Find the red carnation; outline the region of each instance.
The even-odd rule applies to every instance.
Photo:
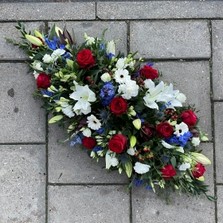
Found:
[[[110,150],[116,153],[121,153],[126,149],[127,143],[127,137],[125,135],[119,134],[117,134],[113,136],[110,140],[108,146]]]
[[[96,145],[97,144],[95,139],[91,137],[84,137],[82,140],[82,142],[83,146],[90,150],[94,148]]]
[[[161,169],[162,175],[162,177],[167,180],[172,178],[172,177],[176,175],[176,171],[172,165],[170,164],[169,164],[165,166]]]
[[[76,59],[79,66],[84,69],[88,69],[95,65],[95,58],[94,58],[91,50],[87,49],[84,49],[82,50],[77,53],[77,57]]]
[[[202,174],[204,174],[206,170],[203,164],[199,163],[197,163],[194,167],[192,171],[192,175],[196,178],[198,178],[202,176],[204,175]]]
[[[148,65],[146,65],[142,68],[141,68],[139,72],[141,77],[145,78],[146,79],[150,79],[152,80],[158,78],[159,74],[158,76],[158,71],[152,67]]]
[[[197,122],[197,117],[195,113],[191,110],[187,110],[181,113],[181,117],[182,121],[188,125],[189,127],[193,127]]]
[[[113,114],[117,115],[121,115],[127,112],[127,106],[128,108],[127,102],[124,98],[120,97],[115,97],[117,98],[113,98],[110,104],[110,109]]]
[[[38,89],[39,88],[47,89],[51,84],[50,81],[50,76],[45,73],[40,73],[37,78],[36,81]]]
[[[164,138],[168,138],[173,134],[173,130],[174,132],[173,126],[172,126],[167,122],[162,122],[156,126],[156,130],[159,136]]]

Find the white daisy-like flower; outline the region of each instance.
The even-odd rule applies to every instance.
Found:
[[[179,137],[180,136],[189,131],[189,129],[186,123],[182,122],[180,124],[176,124],[175,126],[175,130],[174,134]]]
[[[136,162],[134,168],[135,172],[139,174],[144,174],[148,172],[149,172],[151,166],[146,164],[143,164],[139,162]]]
[[[184,163],[182,164],[178,167],[180,171],[185,171],[191,167],[190,163]]]
[[[119,69],[115,71],[114,76],[116,82],[120,84],[125,83],[131,79],[129,74],[128,70],[124,69]]]
[[[94,115],[91,115],[87,117],[87,119],[88,127],[94,130],[99,130],[97,129],[101,128],[101,124],[100,120],[95,117]]]
[[[137,81],[129,80],[124,83],[119,85],[118,92],[123,98],[128,100],[133,97],[136,97],[138,95],[139,87],[136,82]]]
[[[82,114],[87,114],[91,112],[91,106],[90,102],[92,102],[96,101],[96,97],[94,92],[91,90],[90,89],[88,85],[82,86],[79,85],[74,82],[76,88],[74,92],[70,95],[70,99],[71,98],[77,101],[73,108],[74,112],[79,115],[79,114],[84,113]]]
[[[199,137],[193,137],[191,143],[192,141],[193,146],[195,146],[195,147],[199,145],[200,145],[200,141]]]

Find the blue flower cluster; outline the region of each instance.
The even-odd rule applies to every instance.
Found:
[[[106,82],[100,91],[100,96],[102,100],[102,105],[104,106],[108,106],[113,98],[114,98],[115,94],[115,89],[112,83],[110,82]]]
[[[187,143],[189,139],[193,136],[191,132],[187,131],[189,132],[187,132],[182,135],[178,137],[177,136],[173,136],[166,140],[167,143],[177,145],[181,145],[179,146],[184,147]]]
[[[59,48],[62,49],[66,48],[65,47],[65,45],[60,43],[59,38],[55,37],[52,37],[54,38],[50,40],[49,38],[45,37],[45,41],[48,46],[51,50],[55,50]]]

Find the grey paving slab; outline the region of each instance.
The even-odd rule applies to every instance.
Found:
[[[58,143],[58,140],[63,140],[67,137],[64,130],[55,125],[50,126],[49,135],[49,182],[56,183],[128,183],[128,180],[124,173],[120,175],[117,171],[109,171],[105,169],[105,164],[103,159],[98,163],[94,160],[89,157],[86,150],[78,146],[74,147],[70,147],[68,144],[64,144]]]
[[[211,223],[215,222],[215,206],[214,202],[211,202],[204,197],[197,198],[195,197],[189,197],[184,194],[180,195],[176,195],[176,193],[170,193],[170,203],[168,204],[166,203],[165,198],[161,198],[152,192],[142,188],[142,190],[135,188],[133,191],[133,200],[132,198],[133,206],[133,223],[142,223],[151,222],[158,223],[162,222],[167,223],[189,223],[196,223],[200,222]],[[207,171],[205,175],[208,180],[207,183],[210,184],[211,195],[213,195],[213,166],[207,166]],[[211,143],[200,146],[203,148],[205,154],[212,160],[213,152],[213,147]]]
[[[223,90],[221,82],[222,84],[223,82],[223,65],[222,61],[223,55],[223,21],[212,21],[212,31],[213,57],[213,93],[214,99],[223,99]]]
[[[16,23],[12,23],[8,22],[10,23],[1,23],[0,26],[0,60],[4,60],[11,59],[9,60],[16,59],[27,59],[27,57],[23,52],[22,50],[18,48],[18,47],[6,42],[6,38],[9,38],[14,40],[18,42],[22,39],[19,38],[21,37],[20,32],[14,27],[18,24]],[[24,23],[26,27],[27,32],[28,31],[36,29],[39,30],[44,30],[44,23],[40,22],[35,22],[31,23]],[[1,4],[0,6],[1,8]]]
[[[35,146],[29,145],[19,146],[21,145],[13,146],[4,146],[0,145],[0,162],[1,166],[0,171],[0,209],[1,207],[0,216],[0,223],[43,223],[45,220],[45,150],[44,146]]]
[[[129,215],[130,217],[129,202],[129,195],[123,187],[119,186],[94,186],[90,187],[82,186],[62,186],[60,187],[49,187],[49,223],[62,223],[60,222],[73,223],[75,222],[80,223],[112,223],[116,222],[123,223],[130,223]]]
[[[45,111],[42,109],[40,107],[42,103],[34,99],[32,94],[36,88],[35,80],[32,74],[28,73],[28,68],[26,64],[18,63],[0,63],[0,105],[0,121],[1,125],[0,132],[0,143],[27,142],[45,142]]]
[[[223,9],[223,2],[219,1],[158,1],[109,1],[101,2],[99,1],[97,5],[97,14],[99,18],[104,19],[170,19],[175,18],[173,19],[180,18],[222,18],[223,14],[222,15]]]
[[[204,61],[199,62],[171,62],[155,63],[154,66],[159,69],[162,73],[163,77],[161,79],[165,80],[166,82],[174,84],[175,88],[179,90],[186,95],[187,99],[187,103],[191,105],[195,105],[197,112],[198,117],[200,118],[199,125],[209,136],[208,136],[211,141],[212,137],[211,113],[210,90],[210,78],[209,63]]]
[[[130,23],[130,50],[134,52],[138,51],[140,57],[151,58],[210,58],[210,38],[208,24],[206,21],[137,21]]]
[[[223,109],[223,102],[218,102],[220,103],[214,103],[215,119],[215,141],[216,159],[216,177],[217,183],[223,183],[223,164],[222,160],[223,154],[223,121],[222,117]]]
[[[103,21],[98,22],[94,21],[86,22],[65,22],[55,23],[60,27],[64,27],[65,24],[67,28],[67,30],[72,31],[72,28],[73,29],[77,43],[80,44],[84,42],[83,36],[85,32],[86,33],[90,36],[96,37],[100,37],[102,35],[103,31],[107,29],[105,33],[105,38],[107,41],[114,40],[116,43],[116,48],[117,54],[119,50],[120,51],[124,53],[128,52],[127,51],[127,24],[124,22],[101,22]],[[50,23],[49,26],[52,26],[53,23]]]
[[[95,19],[95,2],[66,2],[62,3],[53,2],[49,3],[39,2],[33,2],[31,3],[14,3],[12,4],[8,3],[0,4],[0,20],[4,21],[19,20],[73,20],[81,20],[86,19],[90,20]]]
[[[217,208],[218,212],[218,216],[217,214],[218,219],[218,223],[223,223],[223,186],[221,185],[222,186],[217,186],[217,195],[218,197],[217,204],[218,210]]]

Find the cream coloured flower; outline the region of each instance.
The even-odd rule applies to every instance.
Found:
[[[149,172],[151,166],[146,164],[143,164],[139,162],[136,162],[134,168],[135,172],[139,174],[144,174],[148,172]]]

